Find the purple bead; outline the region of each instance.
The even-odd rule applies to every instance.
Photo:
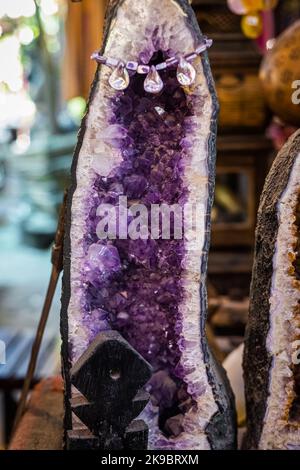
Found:
[[[198,55],[205,51],[206,49],[206,45],[205,43],[200,45],[196,48],[196,50],[195,51],[197,55]]]
[[[127,69],[132,71],[136,71],[138,67],[138,63],[133,61],[129,61],[128,63],[127,61],[126,67]]]
[[[195,51],[198,54],[200,54],[206,50],[206,49],[211,47],[213,43],[214,42],[210,39],[205,38],[204,43],[203,43],[198,46]]]
[[[140,74],[148,74],[150,70],[150,66],[146,65],[139,65],[137,68],[137,73]]]
[[[162,62],[164,63],[161,63],[157,65],[156,66],[156,70],[164,70],[168,67],[167,66],[166,62]]]
[[[185,60],[190,61],[191,61],[197,58],[198,54],[194,53],[190,53],[192,54],[187,54],[189,55],[185,56]]]
[[[172,57],[167,59],[166,58],[166,62],[165,60],[167,67],[174,65],[176,65],[178,63],[178,59],[176,57]]]
[[[113,67],[117,66],[119,64],[119,60],[112,58],[107,58],[106,61],[106,65]]]
[[[96,52],[92,54],[91,57],[92,60],[97,60],[95,61],[102,64],[106,64],[107,59],[103,56],[99,55],[100,54]]]

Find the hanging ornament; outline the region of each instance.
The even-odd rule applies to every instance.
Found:
[[[263,0],[263,10],[270,10],[276,8],[278,4],[278,0]]]
[[[144,83],[144,87],[145,91],[154,94],[159,93],[163,88],[163,82],[160,76],[155,67],[156,66],[151,66],[150,70],[146,78]]]
[[[246,37],[250,38],[251,39],[256,39],[262,34],[263,30],[263,22],[261,13],[257,12],[254,12],[243,16],[241,23],[242,30]]]
[[[110,86],[116,90],[120,91],[124,90],[129,86],[130,80],[129,74],[123,62],[120,62],[116,68],[114,70],[111,75],[109,79],[109,82]]]
[[[275,8],[278,4],[278,0],[227,0],[228,8],[234,13],[238,15],[243,15],[241,26],[245,36],[251,39],[257,39],[263,33],[264,25],[262,14],[263,11],[269,11]]]
[[[242,2],[244,5],[246,10],[246,14],[254,12],[263,10],[264,6],[264,0],[242,0]]]
[[[234,13],[238,15],[243,15],[247,13],[247,9],[246,8],[243,0],[229,0],[227,1],[229,9]]]
[[[192,64],[191,64],[186,60],[182,57],[181,57],[179,61],[178,67],[177,70],[177,79],[179,83],[183,86],[189,86],[195,81],[196,75],[196,71]]]
[[[278,0],[227,0],[228,8],[234,13],[238,15],[242,15],[250,13],[255,11],[270,10],[275,8],[278,4]]]

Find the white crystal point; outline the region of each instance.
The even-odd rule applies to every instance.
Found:
[[[151,66],[151,68],[146,78],[144,83],[144,87],[145,91],[154,94],[159,93],[163,88],[163,82],[160,76],[155,67],[156,66]]]
[[[181,57],[178,65],[177,72],[177,79],[179,83],[183,86],[188,86],[192,84],[195,80],[196,76],[196,71],[194,67],[186,60],[182,57]]]
[[[116,160],[107,154],[104,153],[100,154],[101,153],[93,155],[93,156],[91,164],[92,167],[97,174],[104,177],[108,177],[116,165]]]
[[[127,70],[122,62],[121,61],[112,73],[109,79],[109,82],[110,86],[116,90],[120,91],[124,90],[129,86],[130,78]]]

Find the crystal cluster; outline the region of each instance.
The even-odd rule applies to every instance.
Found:
[[[177,81],[176,68],[163,72],[164,90],[161,94],[148,94],[144,89],[142,76],[135,75],[124,93],[115,96],[112,101],[113,116],[109,125],[101,137],[122,152],[122,163],[104,177],[99,170],[93,186],[93,203],[88,216],[86,235],[84,241],[86,259],[82,275],[85,291],[82,301],[84,320],[91,334],[90,340],[101,330],[110,328],[118,330],[151,364],[155,371],[149,385],[153,400],[160,410],[160,426],[167,435],[178,435],[181,431],[180,416],[193,405],[193,390],[188,392],[186,384],[182,380],[184,370],[179,364],[181,351],[186,345],[180,336],[182,324],[178,307],[182,300],[183,288],[181,279],[185,249],[183,240],[130,240],[98,240],[96,230],[99,219],[95,212],[100,203],[118,204],[120,194],[128,197],[128,204],[138,201],[150,208],[151,203],[184,204],[189,193],[183,181],[184,165],[188,143],[186,132],[192,129],[193,104]]]

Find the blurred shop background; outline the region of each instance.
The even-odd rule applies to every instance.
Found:
[[[58,213],[64,190],[68,186],[70,167],[78,129],[84,112],[95,67],[89,56],[100,47],[107,0],[0,0],[0,328],[0,339],[7,341],[7,366],[0,366],[0,447],[7,440],[20,388],[22,384],[50,273],[50,249],[56,229]],[[300,78],[300,55],[296,49],[299,36],[300,0],[273,1],[265,12],[251,12],[243,18],[230,9],[227,0],[194,0],[192,4],[203,32],[214,39],[214,45],[209,54],[221,106],[219,129],[216,198],[213,213],[213,232],[209,271],[209,334],[220,359],[224,359],[234,348],[242,343],[247,315],[249,286],[251,274],[256,212],[263,183],[275,151],[281,147],[287,138],[300,125],[300,110],[290,103],[290,82]],[[41,354],[36,380],[59,369],[59,333],[60,293],[58,289],[52,309]],[[277,48],[277,39],[283,32],[288,35]]]

